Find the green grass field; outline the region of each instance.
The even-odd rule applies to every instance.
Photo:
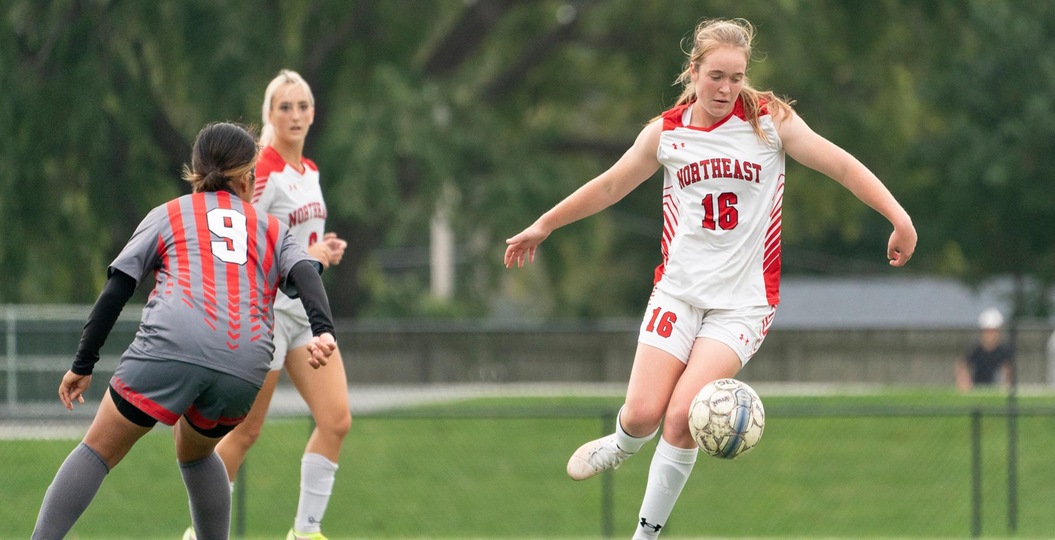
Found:
[[[971,409],[981,408],[981,534],[986,537],[1051,538],[1055,529],[1055,468],[1049,455],[1055,444],[1055,397],[1023,397],[1018,400],[1025,414],[1017,419],[1018,441],[1016,531],[1008,530],[1008,419],[1000,412],[1007,399],[995,394],[959,394],[922,390],[848,396],[768,396],[763,393],[767,411],[766,433],[756,450],[732,462],[702,456],[662,537],[887,538],[969,538],[972,521]],[[633,530],[653,444],[612,474],[580,483],[568,480],[563,470],[568,456],[579,444],[611,430],[605,415],[613,413],[620,400],[605,398],[484,399],[356,417],[345,451],[324,529],[331,538],[596,538],[606,531],[625,539]],[[170,431],[160,428],[146,437],[110,475],[70,538],[178,538],[189,521],[185,494],[175,463]],[[246,538],[281,538],[290,525],[297,501],[300,455],[311,425],[305,419],[270,420],[244,471],[244,504]],[[0,441],[1,538],[29,537],[42,496],[56,470],[77,441]],[[610,497],[609,515],[602,503]]]

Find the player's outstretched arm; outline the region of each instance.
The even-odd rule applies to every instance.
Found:
[[[617,202],[650,177],[660,166],[656,153],[663,120],[658,120],[651,123],[640,132],[635,142],[616,163],[603,173],[586,183],[536,220],[531,226],[506,241],[507,245],[504,257],[505,268],[523,267],[526,262],[533,262],[538,245],[556,229],[599,212]]]
[[[869,169],[848,152],[816,133],[796,113],[792,112],[778,120],[778,129],[786,154],[802,164],[826,175],[840,183],[866,204],[889,220],[894,229],[889,239],[886,254],[889,264],[896,267],[904,266],[913,255],[917,241],[917,234],[910,217],[885,186]]]

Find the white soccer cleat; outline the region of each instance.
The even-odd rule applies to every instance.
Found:
[[[188,527],[182,536],[182,540],[197,540],[194,528],[192,527]]]
[[[567,465],[567,474],[574,480],[584,480],[592,477],[605,470],[618,468],[626,459],[633,455],[619,448],[615,440],[615,433],[582,445],[572,456]]]

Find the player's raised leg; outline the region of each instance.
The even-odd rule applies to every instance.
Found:
[[[650,345],[638,344],[625,402],[616,418],[615,433],[582,445],[572,456],[567,465],[568,475],[575,480],[583,480],[594,476],[605,470],[617,468],[655,436],[667,405],[667,399],[686,365],[670,354]]]

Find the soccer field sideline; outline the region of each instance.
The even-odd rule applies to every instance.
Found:
[[[460,384],[394,385],[350,386],[349,391],[349,406],[353,414],[370,414],[403,407],[436,404],[467,399],[499,397],[598,396],[619,396],[626,390],[623,384],[564,383],[466,383]],[[37,403],[19,406],[8,419],[0,419],[0,440],[53,439],[76,439],[81,437],[88,428],[97,408],[97,403],[76,404],[73,411],[64,410],[56,398],[54,403]],[[303,399],[290,384],[280,384],[274,395],[269,413],[270,418],[294,417],[308,415],[309,411]]]
[[[529,383],[462,383],[406,385],[373,385],[349,386],[349,406],[353,414],[369,414],[409,406],[431,405],[460,400],[506,397],[619,397],[625,393],[627,383],[576,383],[533,382]],[[73,411],[64,411],[56,398],[54,403],[36,403],[21,405],[0,416],[0,440],[55,440],[80,438],[88,428],[97,408],[97,403],[87,403],[75,406]],[[880,391],[881,387],[870,385],[847,385],[780,383],[760,383],[754,385],[762,395],[801,395],[862,394]],[[271,418],[294,417],[310,414],[306,404],[294,388],[284,380],[276,390],[269,414]]]
[[[349,406],[353,414],[370,414],[403,407],[429,405],[472,399],[520,397],[620,397],[626,392],[626,383],[584,383],[533,382],[529,383],[466,383],[403,385],[365,385],[349,387]],[[37,403],[0,408],[0,440],[46,440],[77,439],[83,436],[95,414],[97,403],[77,404],[72,412],[64,410],[57,399],[52,403]],[[892,388],[871,384],[844,384],[761,382],[751,384],[765,400],[766,396],[870,395],[888,392]],[[271,418],[299,417],[310,413],[302,398],[288,382],[283,381],[276,390],[269,414]],[[1042,385],[1021,385],[1018,393],[1023,396],[1052,395],[1054,388]]]

